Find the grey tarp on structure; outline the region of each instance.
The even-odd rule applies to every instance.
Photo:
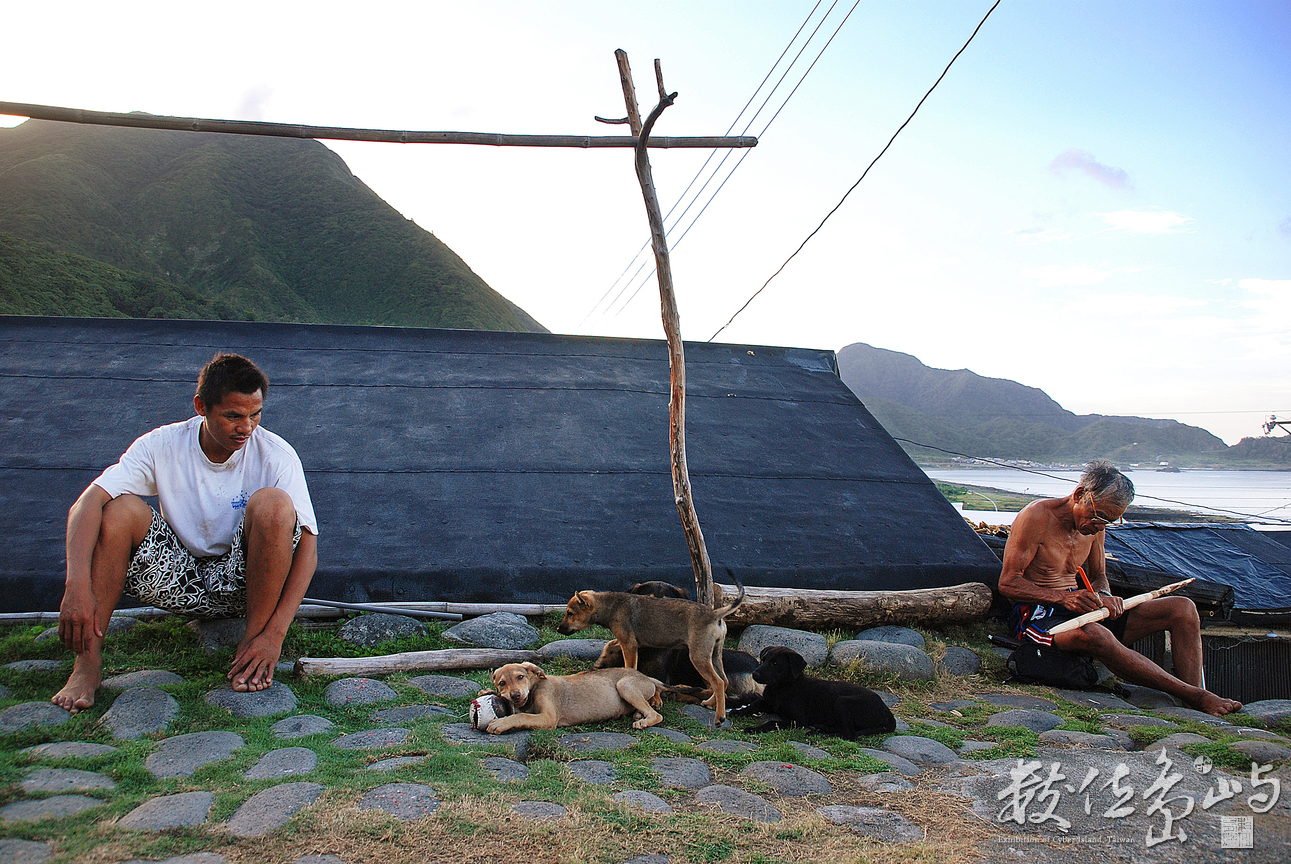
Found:
[[[1107,532],[1105,550],[1124,563],[1165,571],[1183,578],[1194,577],[1231,586],[1235,593],[1235,608],[1241,610],[1270,610],[1291,608],[1291,548],[1274,541],[1264,534],[1243,524],[1130,523],[1110,527]]]
[[[672,493],[667,436],[669,368],[664,342],[515,333],[252,323],[2,317],[0,323],[0,410],[5,432],[0,447],[0,609],[56,609],[62,591],[64,525],[68,508],[82,489],[136,437],[157,425],[190,417],[196,372],[218,349],[245,353],[271,377],[263,424],[291,441],[303,460],[320,524],[320,564],[310,595],[332,599],[563,602],[578,588],[624,589],[634,581],[658,578],[693,587],[693,576]],[[723,345],[688,344],[688,457],[697,509],[715,568],[731,566],[748,584],[846,589],[910,589],[998,579],[998,561],[840,380],[831,351]]]

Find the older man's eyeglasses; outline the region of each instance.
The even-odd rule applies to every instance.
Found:
[[[1097,510],[1093,493],[1087,490],[1087,493],[1090,507],[1093,514],[1091,521],[1095,527],[1105,527],[1117,521],[1116,519],[1109,519],[1100,515]]]

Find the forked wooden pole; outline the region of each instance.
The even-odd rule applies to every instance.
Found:
[[[661,314],[669,351],[670,369],[670,400],[669,405],[671,466],[675,499],[693,566],[697,602],[713,606],[713,587],[711,565],[693,501],[687,465],[685,442],[685,359],[662,214],[653,182],[647,150],[651,129],[664,110],[672,104],[677,94],[666,94],[659,61],[654,61],[660,100],[643,124],[641,119],[627,55],[622,49],[615,51],[630,126],[637,143],[635,150],[636,171],[642,190],[649,222],[661,300]]]

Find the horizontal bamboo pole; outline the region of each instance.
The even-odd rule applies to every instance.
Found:
[[[306,125],[164,116],[141,113],[119,113],[33,104],[0,101],[0,114],[83,124],[166,130],[267,136],[275,137],[419,144],[456,144],[521,147],[592,148],[634,148],[638,139],[633,136],[534,135],[444,131],[407,131]],[[682,137],[652,137],[647,141],[650,148],[745,148],[757,146],[757,138],[752,136]]]
[[[294,673],[302,677],[325,675],[362,675],[385,674],[396,672],[490,669],[509,663],[534,662],[540,658],[535,651],[477,648],[467,648],[412,652],[370,657],[338,658],[317,658],[301,657],[295,662]]]
[[[365,610],[399,614],[399,610],[446,613],[462,616],[477,616],[501,612],[505,612],[527,616],[538,616],[554,611],[563,611],[566,604],[468,603],[459,603],[439,601],[409,602],[404,603],[383,601],[367,604],[343,604],[347,606],[360,606]],[[0,613],[0,624],[41,623],[58,623],[59,612],[39,611],[11,613]],[[295,618],[321,619],[341,617],[348,613],[341,608],[303,603],[298,609]],[[118,609],[113,616],[140,618],[163,617],[174,613],[153,607]]]

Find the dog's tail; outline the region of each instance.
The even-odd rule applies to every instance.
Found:
[[[728,565],[725,569],[727,573],[739,589],[737,596],[731,603],[714,611],[717,617],[723,619],[735,610],[743,601],[746,593],[745,588],[731,568]]]
[[[676,697],[678,701],[693,703],[698,703],[712,696],[712,691],[708,689],[686,685],[671,685],[649,676],[645,676],[662,692],[668,693]]]

